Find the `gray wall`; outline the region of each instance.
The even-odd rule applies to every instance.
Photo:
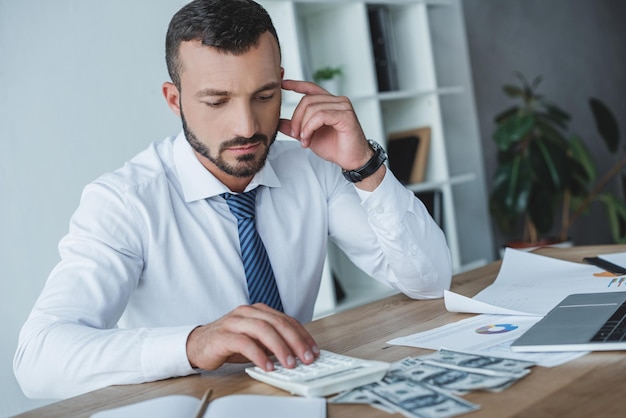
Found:
[[[594,152],[600,173],[606,171],[614,162],[597,133],[587,102],[590,96],[598,97],[610,107],[620,123],[622,142],[626,141],[626,56],[625,52],[626,28],[626,1],[616,0],[463,0],[476,100],[484,152],[485,170],[489,187],[494,173],[496,150],[491,138],[494,128],[493,117],[513,103],[502,93],[501,85],[516,82],[512,72],[519,71],[531,79],[538,75],[544,78],[539,90],[572,116],[571,130],[580,135]],[[577,245],[611,242],[602,205],[593,206],[592,213],[575,224],[570,234]],[[496,246],[505,241],[494,225]],[[612,190],[618,190],[615,182]]]
[[[0,316],[2,320],[2,336],[0,340],[0,416],[7,416],[40,405],[42,401],[28,401],[22,394],[13,376],[12,361],[19,330],[40,291],[49,272],[58,260],[57,242],[67,230],[69,219],[78,202],[83,186],[101,173],[116,168],[151,142],[179,132],[180,123],[166,105],[160,91],[161,83],[168,79],[163,57],[165,31],[171,15],[186,1],[120,0],[0,0],[0,261],[3,290],[0,294]]]

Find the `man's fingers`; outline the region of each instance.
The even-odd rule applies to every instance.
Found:
[[[238,360],[242,357],[247,359],[259,367],[266,371],[272,371],[274,368],[273,363],[263,348],[252,338],[246,335],[240,334],[231,334],[231,340],[228,345],[231,347],[236,347],[231,355],[227,357],[227,361],[233,359]]]
[[[324,94],[328,95],[329,93],[321,87],[314,83],[310,82],[295,80],[284,79],[282,82],[282,88],[285,90],[289,90],[298,93],[306,95],[313,95]]]
[[[290,368],[296,366],[296,358],[307,364],[312,362],[319,352],[316,344],[311,336],[298,321],[280,312],[274,310],[262,304],[257,304],[253,306],[241,306],[217,321],[195,329],[190,333],[187,343],[187,351],[189,360],[193,367],[198,367],[208,369],[215,369],[221,366],[224,362],[237,359],[242,356],[248,359],[264,370],[273,370],[273,364],[269,357],[269,353],[273,353],[277,360],[285,367]]]
[[[256,343],[249,337],[242,334],[231,333],[222,327],[223,318],[211,324],[195,328],[188,337],[186,348],[189,361],[192,367],[213,370],[218,368],[227,361],[243,356],[250,361],[261,364],[266,364],[268,360],[262,357],[263,354],[267,355],[263,352],[259,354],[255,352]]]
[[[256,304],[248,307],[240,307],[251,321],[246,325],[245,334],[257,340],[261,345],[269,349],[283,366],[290,368],[295,366],[295,357],[299,358],[303,363],[308,364],[312,362],[320,351],[312,337],[300,323],[294,319],[263,304]]]
[[[334,126],[338,120],[350,120],[355,119],[354,111],[350,102],[344,97],[326,95],[304,96],[296,107],[291,118],[288,128],[290,131],[290,136],[300,140],[310,140],[320,127],[325,125],[330,126]]]
[[[291,120],[285,119],[280,119],[278,129],[278,131],[290,137],[295,139],[299,139],[294,132],[292,127],[292,123]]]
[[[262,304],[256,304],[255,307],[272,315],[272,324],[281,336],[286,337],[286,341],[294,354],[305,364],[309,364],[318,356],[320,351],[318,345],[308,331],[295,319],[284,314],[277,312],[266,305]]]

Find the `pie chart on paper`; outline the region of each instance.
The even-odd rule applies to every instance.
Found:
[[[519,327],[512,324],[490,324],[492,325],[487,325],[476,329],[475,332],[479,334],[499,334],[504,333],[515,330]]]

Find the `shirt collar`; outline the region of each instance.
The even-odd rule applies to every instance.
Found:
[[[176,138],[174,142],[173,153],[174,163],[186,202],[206,199],[230,191],[226,186],[222,183],[201,164],[187,140],[183,131]],[[270,147],[270,151],[264,167],[255,175],[245,191],[251,190],[261,185],[269,187],[280,187],[280,182],[271,164],[273,157],[273,147]]]

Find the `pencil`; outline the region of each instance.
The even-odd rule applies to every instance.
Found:
[[[212,392],[212,388],[209,388],[205,393],[202,398],[201,403],[197,412],[195,415],[195,418],[201,418],[203,417],[209,403]]]

